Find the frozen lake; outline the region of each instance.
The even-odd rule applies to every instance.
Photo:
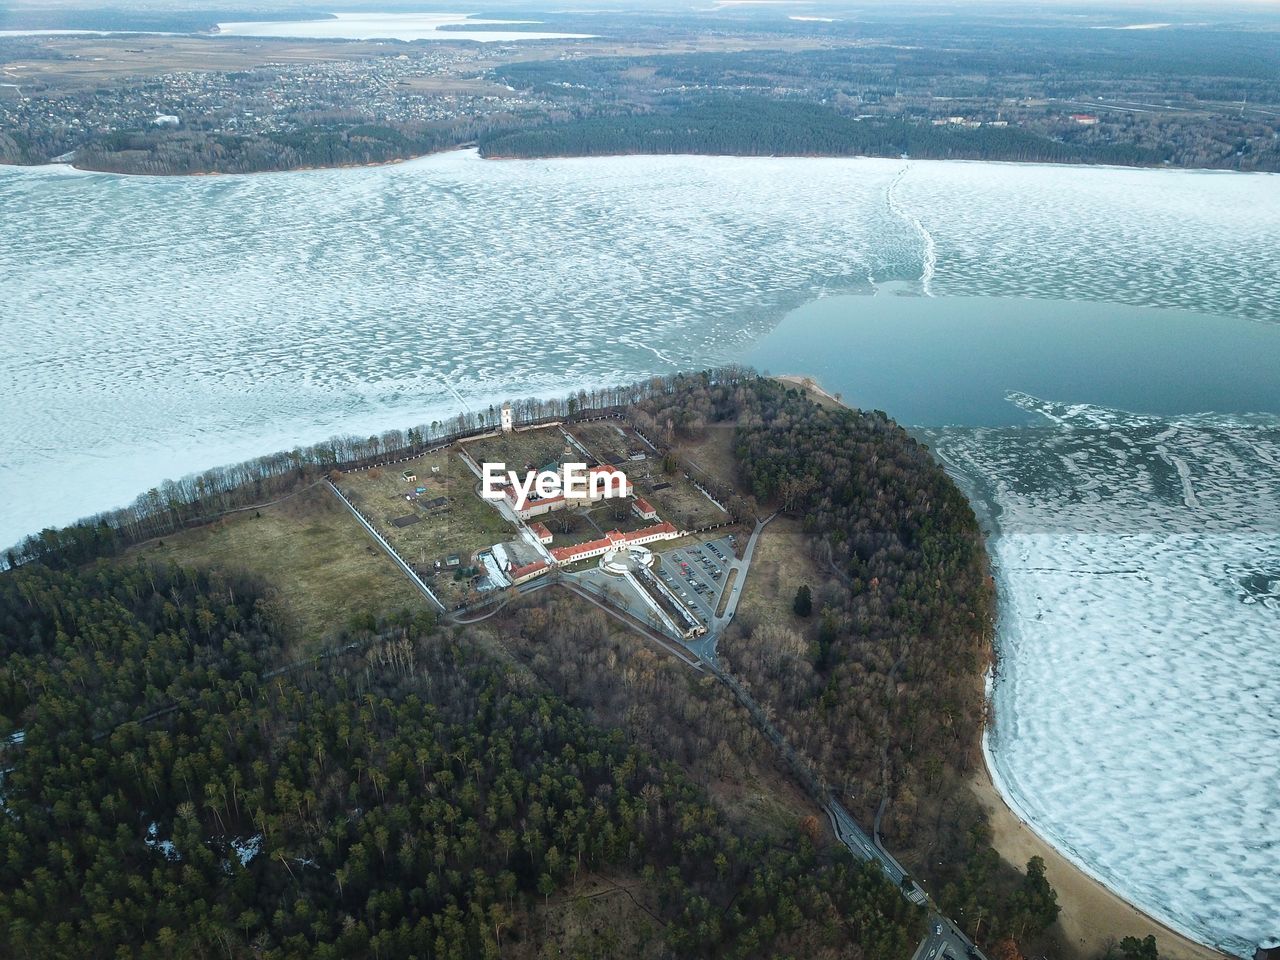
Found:
[[[1274,234],[1280,221],[1280,178],[1226,174],[878,160],[651,158],[483,162],[472,153],[452,153],[390,167],[231,177],[146,178],[0,166],[0,370],[6,383],[0,439],[7,453],[0,471],[0,542],[121,503],[167,477],[344,432],[368,433],[511,395],[557,394],[578,386],[737,359],[788,310],[826,292],[868,292],[876,282],[907,281],[940,295],[1030,297],[1182,308],[1250,319],[1271,319],[1280,282]]]
[[[494,162],[457,152],[391,167],[238,177],[124,178],[62,170],[0,168],[0,443],[0,542],[125,501],[164,478],[344,432],[370,433],[515,395],[560,394],[574,387],[743,358],[786,312],[827,293],[866,293],[889,284],[926,297],[1078,302],[1105,339],[1108,304],[1187,311],[1226,321],[1276,321],[1280,178],[1262,175],[883,160],[651,158]],[[1200,938],[1242,951],[1276,922],[1276,768],[1280,558],[1274,418],[1158,410],[1140,416],[1111,412],[1085,381],[1069,394],[1017,399],[1017,426],[947,430],[938,445],[1001,511],[997,557],[1005,602],[993,761],[1010,797],[1042,831],[1126,896]],[[960,320],[948,336],[955,356],[980,349]]]
[[[467,30],[453,29],[459,26],[476,25],[485,28],[502,25],[529,25],[537,21],[480,19],[464,14],[430,13],[338,13],[329,18],[305,20],[227,22],[218,24],[218,31],[221,35],[280,38],[367,40],[390,39],[406,41],[429,40],[466,40],[482,42],[508,42],[553,39],[580,39],[590,35],[511,30],[499,31],[489,29]]]
[[[1031,428],[951,428],[928,438],[948,462],[969,476],[996,511],[1000,533],[992,545],[1001,602],[998,673],[994,689],[995,726],[988,739],[988,755],[1001,791],[1037,831],[1097,877],[1171,926],[1245,958],[1280,922],[1280,695],[1280,415],[1140,415],[1082,403],[1059,403],[1016,394],[1012,401],[1040,421]]]

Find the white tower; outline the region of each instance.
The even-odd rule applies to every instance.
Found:
[[[513,429],[513,424],[512,409],[509,402],[504,402],[501,407],[501,431],[504,433],[510,433]]]

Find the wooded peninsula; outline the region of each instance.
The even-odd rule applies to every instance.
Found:
[[[772,957],[906,960],[926,933],[926,914],[873,860],[863,862],[838,840],[797,769],[804,768],[870,833],[874,830],[941,909],[996,960],[1074,949],[1057,938],[1058,902],[1039,861],[1010,865],[995,852],[983,812],[964,785],[979,756],[994,599],[980,531],[970,506],[924,447],[881,412],[853,410],[743,368],[729,367],[510,405],[528,438],[553,421],[570,439],[636,435],[652,441],[650,482],[660,491],[691,481],[728,515],[711,535],[680,534],[686,549],[733,529],[759,538],[738,613],[720,639],[720,666],[710,671],[571,589],[509,590],[462,615],[430,607],[335,495],[344,475],[403,474],[424,456],[457,459],[458,445],[499,425],[495,407],[370,438],[345,438],[168,483],[123,509],[32,537],[12,551],[0,587],[0,915],[13,957]],[[784,736],[797,758],[787,762],[744,700],[716,676],[727,672]],[[1155,960],[1155,942],[1124,938],[1108,954],[1115,960]]]

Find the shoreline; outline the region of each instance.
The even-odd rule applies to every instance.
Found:
[[[808,376],[789,374],[773,375],[774,380],[791,385],[818,395],[833,404],[848,409],[854,409],[844,402],[837,396],[827,391],[813,378]]]
[[[217,170],[180,173],[165,173],[101,170],[76,166],[74,162],[45,161],[41,163],[21,163],[0,161],[0,167],[35,170],[57,167],[81,173],[126,177],[153,177],[164,178],[273,175],[334,170],[350,170],[391,166],[456,152],[475,152],[477,159],[489,162],[541,162],[559,160],[602,160],[644,157],[700,157],[718,159],[771,160],[896,160],[901,158],[866,154],[738,154],[629,152],[598,154],[571,154],[523,157],[498,155],[482,156],[475,143],[449,146],[424,153],[378,161],[246,171],[225,171]],[[1063,168],[1077,170],[1161,171],[1252,176],[1280,176],[1280,171],[1203,167],[1177,167],[1157,165],[1133,165],[987,159],[911,157],[911,161],[918,163],[948,163]]]
[[[1197,940],[1129,900],[1035,830],[1000,788],[989,752],[990,725],[984,720],[981,736],[981,764],[967,785],[987,815],[992,833],[992,847],[1007,862],[1021,871],[1031,856],[1040,856],[1046,864],[1046,875],[1058,895],[1061,913],[1051,932],[1058,930],[1065,940],[1057,945],[1071,957],[1097,957],[1122,937],[1155,935],[1162,960],[1234,960],[1234,956]],[[930,445],[929,450],[968,500],[988,543],[1002,535],[998,506],[979,494],[980,481],[955,468]],[[809,391],[826,402],[850,408],[813,378],[800,374],[774,375],[774,380]],[[999,669],[993,636],[991,667],[992,683]],[[990,574],[999,587],[993,552],[988,551]],[[991,696],[988,692],[986,717],[990,717]]]
[[[1096,957],[1124,936],[1155,936],[1161,960],[1231,960],[1235,957],[1190,937],[1131,902],[1040,835],[1001,792],[990,768],[987,746],[987,727],[983,731],[982,765],[968,782],[969,788],[986,813],[992,832],[992,846],[1004,860],[1021,869],[1032,856],[1039,856],[1045,861],[1047,878],[1057,893],[1062,912],[1049,933],[1059,930],[1065,939],[1058,946],[1080,957]]]

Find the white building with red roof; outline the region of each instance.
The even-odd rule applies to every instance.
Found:
[[[532,579],[548,571],[551,566],[544,560],[539,560],[529,564],[513,567],[505,572],[513,585],[519,585]]]
[[[625,532],[615,530],[607,532],[603,538],[576,545],[554,548],[550,552],[556,562],[562,565],[601,556],[610,550],[632,545],[641,545],[661,540],[675,539],[680,536],[679,531],[668,521],[635,531]]]
[[[659,518],[656,509],[645,499],[641,497],[636,497],[632,504],[631,508],[634,513],[642,519],[655,521]]]

